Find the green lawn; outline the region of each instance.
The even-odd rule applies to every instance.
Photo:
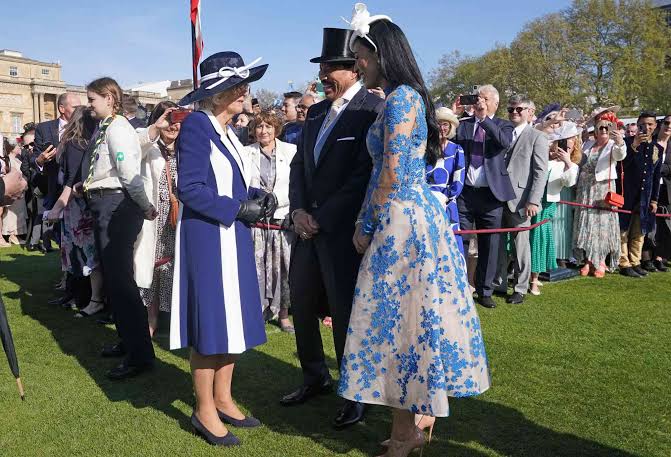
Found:
[[[235,430],[245,445],[236,449],[213,449],[190,432],[189,419],[193,402],[186,352],[167,352],[167,335],[160,335],[156,345],[159,360],[153,374],[117,384],[104,378],[110,363],[97,357],[102,344],[115,340],[115,332],[92,321],[74,319],[70,312],[47,306],[51,285],[58,278],[57,255],[26,255],[16,247],[0,251],[0,285],[14,333],[27,399],[22,403],[4,359],[0,359],[0,456],[248,456],[368,456],[382,453],[377,443],[388,435],[389,417],[385,408],[371,408],[365,422],[343,432],[335,432],[329,425],[340,402],[336,395],[289,410],[278,405],[279,398],[299,384],[301,377],[292,337],[269,325],[269,342],[259,350],[246,353],[237,366],[234,391],[240,406],[262,420],[266,426],[252,431]],[[605,280],[579,279],[544,286],[542,297],[532,297],[522,306],[500,304],[494,311],[480,308],[494,386],[479,398],[453,400],[451,418],[438,420],[433,441],[423,456],[671,456],[671,373],[671,315],[670,310],[671,274],[659,273],[638,281],[610,274]],[[323,331],[331,366],[335,367],[330,330]]]

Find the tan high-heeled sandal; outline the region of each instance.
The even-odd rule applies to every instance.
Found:
[[[436,418],[432,416],[421,415],[415,414],[415,424],[419,431],[423,431],[428,428],[429,430],[427,444],[431,444],[430,443],[432,439],[432,434],[435,423]],[[384,447],[388,447],[391,439],[387,439],[379,444]]]
[[[423,432],[415,426],[413,434],[408,440],[401,441],[393,439],[388,439],[388,445],[387,452],[378,457],[406,457],[414,450],[420,448],[420,457],[422,456],[423,450],[426,440]]]

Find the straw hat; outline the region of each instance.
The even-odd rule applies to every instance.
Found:
[[[581,135],[582,129],[578,127],[576,123],[568,121],[564,121],[559,128],[555,129],[552,133],[548,134],[549,141],[552,142],[575,137]]]
[[[437,122],[450,122],[452,125],[449,136],[449,140],[455,137],[457,129],[459,125],[459,120],[458,118],[451,109],[445,107],[441,107],[436,109],[435,114]]]
[[[614,105],[607,107],[599,107],[593,110],[593,111],[585,124],[589,126],[594,125],[595,119],[599,116],[607,112],[617,113],[621,108],[619,105]]]

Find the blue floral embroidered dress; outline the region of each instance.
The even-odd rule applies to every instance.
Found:
[[[384,110],[369,130],[367,142],[374,166],[361,214],[364,231],[372,235],[372,241],[364,256],[359,272],[341,371],[339,394],[345,398],[366,403],[384,405],[438,417],[449,416],[448,397],[460,397],[476,395],[488,389],[490,384],[486,354],[479,320],[468,285],[464,263],[444,208],[431,191],[425,176],[425,155],[427,132],[424,104],[419,94],[409,86],[400,86],[387,96]]]

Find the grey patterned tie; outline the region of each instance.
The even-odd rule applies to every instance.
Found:
[[[331,126],[336,119],[340,108],[342,107],[345,102],[345,98],[337,98],[332,104],[328,114],[323,123],[321,128],[317,139],[317,143],[314,152],[314,159],[316,164],[318,162],[321,151],[322,144],[325,139],[325,135],[327,135]]]

